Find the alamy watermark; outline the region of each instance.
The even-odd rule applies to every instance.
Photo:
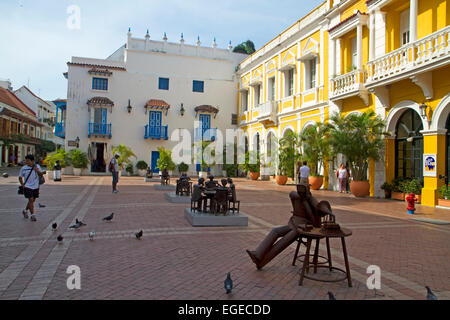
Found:
[[[81,270],[79,266],[75,265],[71,265],[67,268],[66,273],[71,275],[67,278],[66,284],[68,289],[71,290],[81,290]]]

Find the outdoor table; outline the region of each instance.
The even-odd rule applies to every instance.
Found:
[[[314,228],[307,231],[299,229],[300,232],[299,237],[300,243],[304,243],[301,238],[307,238],[306,247],[306,253],[303,260],[303,264],[300,273],[299,287],[303,284],[304,277],[305,278],[316,281],[325,282],[338,282],[347,279],[349,287],[352,287],[350,271],[345,240],[345,238],[352,235],[352,231],[345,228],[340,228],[340,230],[334,231],[325,231],[320,228]],[[317,268],[328,268],[330,272],[334,270],[344,273],[344,277],[333,280],[326,280],[311,276],[309,273],[310,256],[311,244],[313,240],[316,240],[316,244],[313,261],[314,269],[314,273],[317,273]],[[332,262],[329,241],[332,238],[341,238],[342,247],[346,270],[345,271],[339,268],[332,266]],[[328,257],[327,261],[328,265],[319,265],[318,260],[319,244],[321,239],[326,238],[327,253]],[[298,252],[298,248],[297,247],[296,256]],[[295,261],[296,257],[294,257],[294,265]]]
[[[210,211],[212,214],[212,202],[215,200],[213,200],[216,193],[216,190],[204,190],[203,192],[208,199],[209,199],[210,205]],[[204,212],[207,212],[206,207],[204,208]],[[206,206],[206,202],[205,205]]]

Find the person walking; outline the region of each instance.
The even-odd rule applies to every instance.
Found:
[[[111,159],[110,164],[110,170],[112,173],[112,192],[114,193],[118,193],[117,186],[119,179],[119,168],[118,159],[120,156],[120,154],[119,153],[115,153],[114,157]]]
[[[340,169],[337,170],[336,175],[339,180],[340,192],[341,193],[347,193],[347,185],[348,175],[348,171],[345,165],[342,162]]]
[[[28,219],[28,212],[29,210],[31,215],[30,220],[33,221],[37,221],[34,213],[34,203],[37,198],[39,198],[39,188],[40,184],[39,181],[39,177],[43,176],[43,172],[41,171],[41,167],[37,164],[35,164],[35,160],[34,156],[30,154],[25,157],[25,165],[21,169],[19,173],[19,181],[23,189],[24,195],[28,202],[26,208],[22,211],[24,218]]]
[[[302,166],[299,171],[299,184],[302,185],[306,186],[309,190],[309,179],[310,169],[307,165],[307,161],[304,161]]]

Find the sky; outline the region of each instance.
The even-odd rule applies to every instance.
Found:
[[[260,48],[323,2],[323,0],[223,0],[219,1],[207,0],[125,0],[0,0],[0,79],[10,79],[15,90],[26,84],[34,92],[47,100],[67,97],[67,81],[62,74],[67,71],[67,62],[74,56],[105,59],[126,42],[128,27],[132,30],[133,37],[144,38],[148,28],[152,40],[161,40],[165,31],[169,42],[178,42],[182,33],[187,44],[195,44],[199,35],[203,46],[212,45],[215,36],[219,48],[226,48],[230,40],[233,46],[250,39],[255,43],[255,49]]]

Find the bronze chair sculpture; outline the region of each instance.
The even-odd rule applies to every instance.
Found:
[[[240,200],[237,200],[235,186],[232,182],[229,188],[228,203],[228,209],[234,213],[237,211],[239,214],[240,206]],[[237,208],[236,206],[237,204]]]
[[[191,210],[192,212],[197,211],[205,211],[206,209],[206,196],[201,192],[205,189],[204,188],[203,184],[205,179],[201,178],[197,181],[199,183],[194,185],[192,194],[191,199]]]
[[[168,185],[170,182],[170,176],[167,170],[168,169],[163,169],[162,173],[161,174],[161,185]]]
[[[188,177],[184,172],[176,182],[176,195],[183,196],[183,195],[190,196],[192,191],[191,188],[191,182],[189,177]]]
[[[288,225],[273,229],[260,244],[255,251],[246,250],[250,257],[255,264],[258,270],[262,268],[273,259],[299,238],[299,229],[306,229],[311,225],[315,225],[320,224],[321,218],[328,214],[332,214],[331,210],[328,210],[329,206],[324,205],[325,202],[318,202],[314,199],[306,186],[302,185],[297,185],[297,192],[294,191],[289,194],[293,207],[293,214],[289,221]]]
[[[225,214],[223,215],[227,214],[228,210],[228,189],[226,188],[221,187],[216,190],[216,191],[215,195],[213,199],[213,209],[212,209],[214,213]]]

